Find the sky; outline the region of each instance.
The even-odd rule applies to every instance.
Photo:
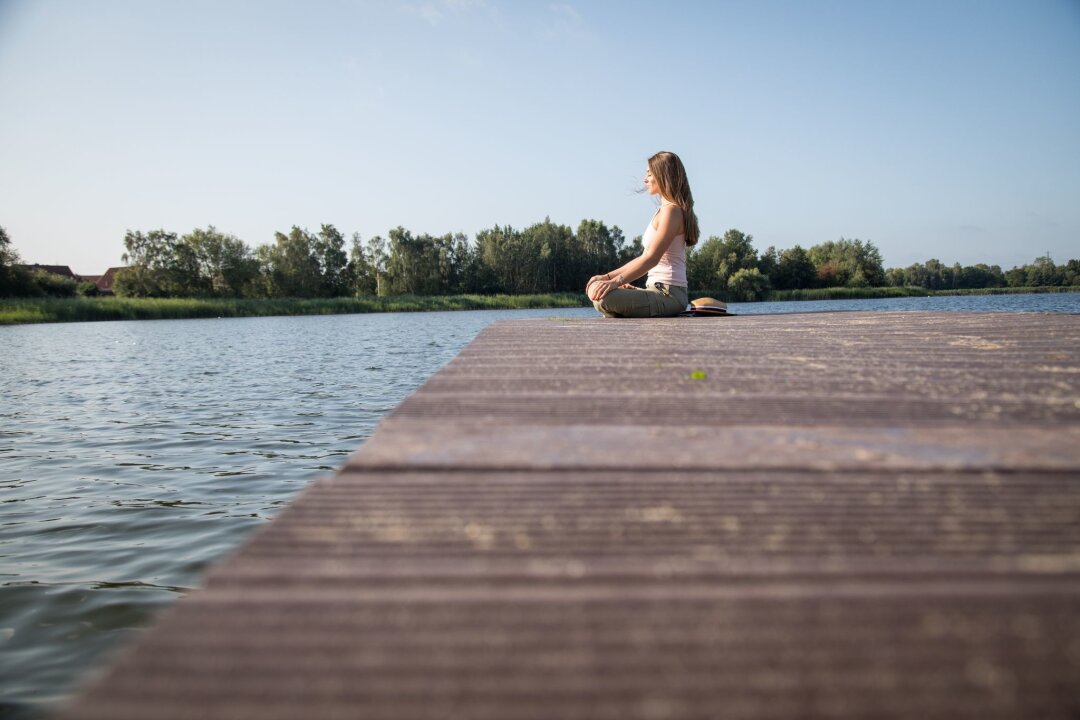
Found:
[[[164,229],[182,234],[211,224],[255,247],[296,226],[317,230],[323,222],[366,239],[400,225],[416,233],[476,232],[496,225],[527,226],[546,218],[575,227],[586,217],[621,227],[628,239],[642,233],[653,212],[652,199],[638,193],[647,158],[661,149],[677,152],[687,168],[703,237],[736,228],[753,236],[757,250],[857,238],[875,243],[889,268],[927,260],[1019,266],[1047,253],[1058,262],[1080,256],[1080,0],[830,0],[699,2],[468,0],[389,1],[361,0],[0,0],[0,220],[25,262],[69,265],[79,274],[97,274],[121,262],[125,231]]]

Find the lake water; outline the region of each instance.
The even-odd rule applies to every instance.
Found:
[[[231,550],[315,477],[332,472],[372,431],[381,417],[451,358],[485,326],[498,319],[529,317],[595,317],[593,309],[574,309],[86,323],[0,327],[0,503],[0,718],[28,718],[67,695],[99,660],[197,582],[207,565]],[[865,310],[895,310],[1080,312],[1080,294],[1055,294],[735,304],[730,309],[739,314]]]

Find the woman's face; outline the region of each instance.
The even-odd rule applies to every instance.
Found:
[[[644,184],[647,191],[650,195],[656,195],[660,193],[660,189],[652,174],[650,169],[647,167],[645,175],[643,179]]]

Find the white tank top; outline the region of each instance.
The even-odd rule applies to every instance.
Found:
[[[688,286],[686,274],[686,255],[685,232],[674,238],[668,248],[659,261],[649,272],[645,283],[650,286],[655,282],[660,282],[668,285],[684,287]],[[650,221],[642,237],[643,248],[647,252],[656,235],[656,230]]]

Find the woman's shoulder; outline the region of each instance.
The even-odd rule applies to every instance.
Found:
[[[663,203],[658,210],[654,218],[654,222],[658,222],[662,216],[670,224],[675,224],[677,228],[683,225],[684,212],[682,208],[674,203]]]
[[[671,220],[681,220],[683,217],[683,209],[678,205],[674,203],[663,203],[658,211],[658,215],[666,213],[666,216]]]

